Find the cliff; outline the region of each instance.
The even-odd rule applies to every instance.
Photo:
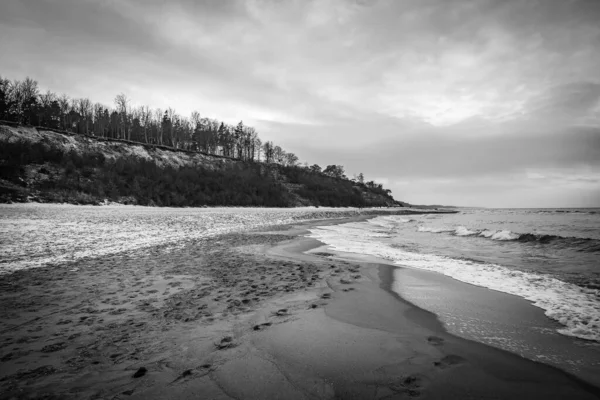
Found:
[[[225,157],[153,145],[113,139],[106,139],[8,123],[0,123],[0,202],[63,202],[81,204],[97,204],[109,201],[130,204],[162,206],[213,206],[222,205],[287,207],[312,205],[317,206],[347,206],[364,207],[401,205],[382,188],[372,187],[345,179],[334,178],[302,167],[241,161]]]

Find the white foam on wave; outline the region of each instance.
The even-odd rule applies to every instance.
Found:
[[[517,240],[521,235],[514,233],[509,230],[489,230],[480,231],[479,236],[491,239],[493,240],[504,241]]]
[[[391,216],[378,216],[367,221],[369,228],[365,227],[364,223],[357,223],[357,226],[359,226],[359,229],[368,229],[372,226],[379,228],[383,228],[389,230],[396,228],[402,220],[402,219],[395,218]]]
[[[490,230],[486,229],[479,233],[479,237],[480,236],[487,238],[490,238],[495,234],[498,232],[495,230]]]
[[[453,229],[445,228],[431,227],[419,226],[417,230],[420,232],[442,233],[445,232],[452,232],[455,230]]]
[[[344,225],[329,226],[310,230],[311,236],[327,244],[334,250],[376,256],[404,266],[440,273],[464,282],[519,296],[530,301],[536,306],[544,310],[545,315],[561,323],[565,327],[557,330],[562,334],[589,340],[600,341],[600,302],[598,298],[600,291],[583,288],[557,279],[551,276],[524,272],[493,264],[483,264],[441,256],[408,252],[377,241],[362,234],[356,225],[350,229]]]
[[[463,226],[459,226],[453,229],[445,228],[431,227],[419,226],[417,231],[421,232],[442,233],[449,232],[457,236],[478,236],[487,238],[492,240],[505,241],[517,240],[522,235],[509,231],[511,230],[494,230],[486,229],[482,231],[477,230],[473,230]]]
[[[493,240],[505,241],[518,239],[521,235],[514,233],[509,230],[502,230],[494,233],[490,238]]]
[[[454,231],[455,235],[458,236],[470,236],[475,235],[479,233],[479,231],[473,230],[471,230],[463,226],[458,226]]]

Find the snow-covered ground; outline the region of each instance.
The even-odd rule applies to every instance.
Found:
[[[289,223],[315,219],[333,218],[360,214],[361,210],[349,208],[343,209],[309,207],[288,209],[262,208],[158,208],[134,206],[83,206],[28,203],[30,204],[0,205],[0,273],[52,264],[58,264],[87,257],[94,257],[168,244],[178,246],[190,241],[230,232],[250,229],[256,227]]]

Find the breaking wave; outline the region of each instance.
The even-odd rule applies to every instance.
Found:
[[[420,232],[429,232],[434,233],[453,232],[454,230],[455,229],[440,228],[436,228],[420,226],[418,228],[419,233]]]
[[[310,229],[311,237],[329,245],[333,250],[371,255],[392,261],[396,264],[440,273],[464,282],[519,296],[530,301],[536,306],[544,310],[545,315],[564,326],[557,331],[562,334],[589,340],[600,341],[600,291],[579,286],[556,278],[550,275],[522,271],[495,264],[430,254],[424,254],[407,251],[399,246],[393,246],[380,242],[358,230],[356,225],[350,228],[342,225]],[[490,232],[485,232],[490,238],[495,235],[510,236],[512,232]],[[473,232],[463,227],[462,233]]]
[[[416,230],[420,232],[441,233],[448,233],[457,236],[476,236],[498,241],[514,241],[524,243],[530,243],[546,245],[551,245],[561,248],[573,248],[578,251],[585,252],[600,252],[600,240],[591,238],[567,237],[556,235],[528,233],[518,233],[507,230],[493,230],[489,229],[479,230],[474,230],[461,226],[454,228],[433,227],[419,226]]]

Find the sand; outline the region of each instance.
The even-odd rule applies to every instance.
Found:
[[[367,259],[342,257],[316,249],[322,244],[305,236],[307,227],[340,221],[315,221],[276,229],[224,235],[216,238],[197,241],[179,249],[144,249],[52,267],[38,268],[0,276],[0,398],[91,399],[399,399],[403,398],[444,399],[492,398],[496,399],[569,398],[593,399],[599,397],[600,390],[558,369],[448,334],[433,314],[415,307],[391,291],[393,267]]]

